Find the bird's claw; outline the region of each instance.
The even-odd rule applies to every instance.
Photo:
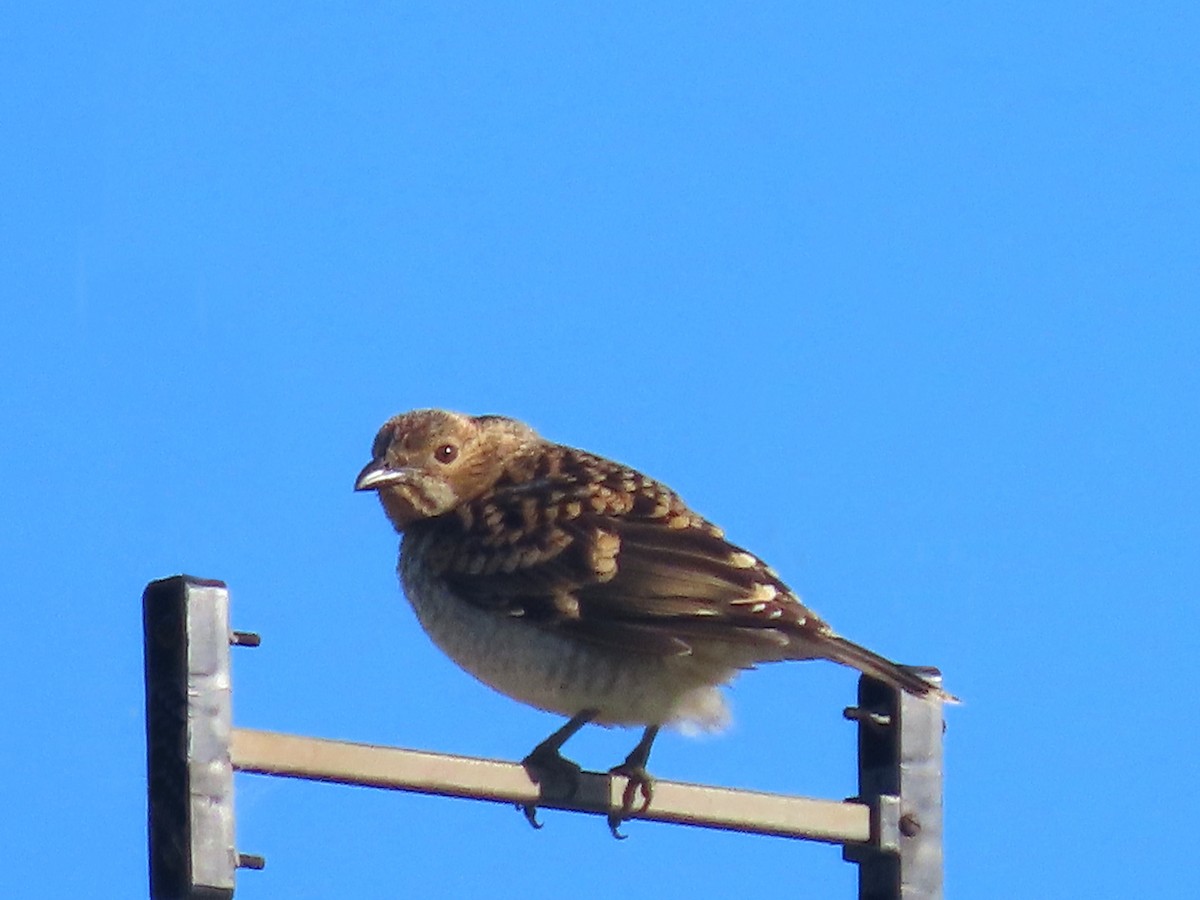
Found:
[[[532,828],[539,830],[543,828],[543,823],[539,822],[537,818],[537,808],[536,804],[530,803],[528,804],[519,804],[517,805]]]
[[[582,769],[579,765],[563,757],[556,751],[539,746],[521,761],[531,781],[539,786],[541,796],[556,800],[569,800],[575,796],[578,791]],[[537,803],[521,804],[525,818],[534,829],[541,829],[544,825],[537,820]]]
[[[610,769],[610,774],[622,776],[627,779],[622,794],[622,801],[620,809],[608,814],[608,824],[613,837],[622,841],[627,837],[618,830],[623,821],[634,815],[640,815],[648,809],[653,797],[653,779],[642,764],[627,762]],[[637,801],[639,793],[641,797],[640,806]]]
[[[608,827],[613,838],[617,840],[626,840],[628,835],[619,831],[619,827],[623,820],[618,814],[610,813],[608,817]]]

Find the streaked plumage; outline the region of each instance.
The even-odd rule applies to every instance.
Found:
[[[581,450],[545,441],[526,425],[500,416],[473,417],[437,410],[419,410],[395,417],[383,426],[375,441],[372,460],[357,477],[356,489],[375,490],[402,539],[399,568],[404,589],[420,621],[435,643],[468,672],[505,694],[542,709],[599,723],[649,726],[689,722],[705,728],[720,728],[728,716],[719,688],[740,670],[768,661],[823,658],[850,665],[912,693],[950,697],[919,676],[837,635],[758,557],[726,540],[721,530],[689,509],[672,490],[635,470]]]

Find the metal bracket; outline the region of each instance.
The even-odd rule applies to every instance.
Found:
[[[263,858],[236,850],[233,773],[242,771],[602,814],[620,808],[623,784],[609,774],[583,772],[580,794],[567,801],[545,799],[520,764],[247,730],[232,727],[230,645],[259,646],[258,634],[230,631],[228,590],[223,582],[178,576],[150,583],[143,596],[145,657],[150,878],[152,900],[232,900],[236,868],[263,868]],[[859,796],[842,802],[658,781],[653,805],[634,818],[843,844],[843,857],[859,865],[859,900],[942,900],[942,702],[918,698],[863,675],[859,682],[858,704],[844,713],[858,724]],[[940,682],[936,669],[917,669],[924,676]]]

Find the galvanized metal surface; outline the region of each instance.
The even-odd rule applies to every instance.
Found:
[[[143,596],[147,734],[148,820],[151,895],[154,900],[227,900],[233,896],[237,857],[234,841],[233,770],[228,750],[232,725],[227,588],[222,582],[178,576],[150,583]]]
[[[846,846],[844,857],[859,864],[859,900],[943,900],[943,705],[939,700],[918,698],[865,676],[860,679],[858,705],[846,711],[847,717],[859,721],[859,800],[872,808],[872,841],[866,845]],[[933,680],[941,681],[936,669],[921,670]]]
[[[222,582],[179,576],[150,583],[143,597],[147,707],[147,753],[151,895],[154,900],[232,900],[236,867],[262,868],[262,858],[237,852],[234,838],[233,774],[234,770],[605,815],[620,809],[624,777],[585,771],[572,798],[545,796],[520,764],[232,727],[229,645],[258,646],[257,634],[229,631],[229,593]],[[652,805],[630,818],[844,844],[844,858],[860,864],[859,900],[942,900],[942,702],[914,697],[865,676],[860,679],[858,705],[845,711],[859,726],[859,794],[850,801],[840,802],[663,781],[656,781]]]

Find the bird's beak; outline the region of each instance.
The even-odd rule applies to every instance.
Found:
[[[357,476],[354,486],[355,491],[364,491],[377,490],[382,487],[409,479],[412,470],[404,467],[398,468],[391,468],[384,459],[375,459],[366,465]]]

